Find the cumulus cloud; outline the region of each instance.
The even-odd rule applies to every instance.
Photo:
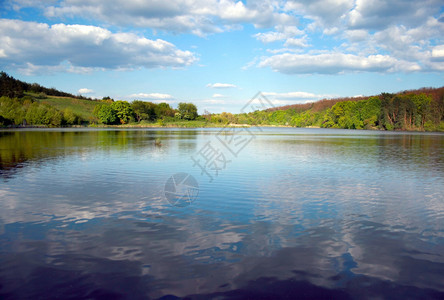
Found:
[[[130,95],[129,94],[129,98],[140,99],[155,99],[160,100],[167,99],[171,99],[175,98],[173,96],[169,94],[157,93],[139,93]]]
[[[309,44],[307,42],[307,37],[305,36],[301,38],[291,38],[287,39],[285,43],[284,44],[285,47],[297,47],[304,48],[309,46]]]
[[[82,88],[78,90],[78,93],[81,94],[81,95],[94,93],[94,90],[86,88]]]
[[[201,101],[205,103],[216,104],[225,104],[226,102],[225,100],[219,99],[209,99]]]
[[[331,98],[332,96],[333,95],[328,95],[316,94],[308,92],[298,91],[294,91],[296,92],[279,93],[275,92],[263,92],[262,94],[268,97],[268,98],[292,100],[308,99],[312,99]]]
[[[191,33],[201,36],[242,28],[244,24],[254,25],[256,32],[252,37],[265,44],[265,56],[257,55],[255,59],[243,68],[254,66],[269,67],[276,71],[287,73],[325,73],[330,74],[359,71],[368,72],[383,72],[442,71],[443,61],[439,46],[443,44],[444,20],[442,0],[426,0],[422,1],[406,0],[288,0],[280,1],[198,0],[194,1],[174,0],[169,1],[151,0],[144,1],[136,0],[8,0],[9,6],[17,10],[24,7],[33,7],[41,10],[45,16],[54,20],[81,19],[87,23],[88,19],[106,24],[106,28],[114,28],[110,25],[125,26],[164,31],[175,33]],[[192,52],[180,50],[170,43],[162,40],[151,40],[133,34],[123,33],[112,33],[103,27],[59,24],[51,26],[35,23],[25,26],[17,21],[6,20],[0,23],[0,63],[14,67],[28,73],[45,68],[49,70],[64,70],[70,72],[86,72],[97,68],[110,69],[120,69],[141,67],[184,67],[198,60]],[[5,22],[16,22],[12,25],[5,27]],[[321,44],[323,53],[315,50]],[[207,85],[213,88],[225,88],[215,86]]]
[[[221,98],[225,97],[225,96],[221,94],[216,93],[211,96],[214,98]]]
[[[352,54],[336,53],[308,54],[301,54],[283,53],[285,54],[276,55],[266,58],[258,64],[261,67],[271,67],[273,70],[289,74],[319,73],[324,74],[334,74],[346,71],[362,71],[381,72],[410,71],[418,70],[421,68],[415,63],[411,63],[404,61],[400,61],[387,55],[380,55],[360,56]]]
[[[304,31],[300,30],[297,26],[275,26],[275,31],[261,32],[254,35],[255,38],[264,43],[268,43],[285,40],[292,37],[304,34]]]
[[[237,86],[233,84],[227,83],[213,83],[207,84],[207,87],[212,88],[226,89],[227,88],[236,88]]]
[[[442,2],[441,0],[408,1],[402,0],[379,0],[375,1],[357,0],[354,8],[349,12],[349,25],[356,28],[377,29],[382,29],[394,24],[401,24],[410,27],[415,27],[420,25],[432,15],[439,13]]]
[[[442,12],[443,4],[441,0],[426,0],[422,2],[410,0],[379,0],[375,1],[355,0],[288,0],[283,6],[283,11],[301,18],[306,27],[298,25],[303,36],[299,37],[295,34],[287,34],[281,30],[257,33],[253,36],[264,43],[282,42],[282,48],[265,49],[275,55],[262,57],[257,65],[262,67],[267,66],[278,72],[289,73],[321,73],[332,74],[357,71],[370,72],[394,72],[439,71],[443,69],[438,47],[443,43],[444,19]],[[321,51],[312,49],[312,43],[316,45],[316,39],[322,39],[324,47]]]
[[[38,68],[44,66],[50,69],[61,68],[65,65],[87,70],[96,68],[111,69],[122,69],[143,67],[147,68],[168,67],[182,67],[190,65],[197,60],[193,53],[181,50],[171,43],[160,39],[152,40],[130,33],[113,33],[106,29],[94,26],[56,24],[51,26],[44,23],[27,22],[16,20],[0,19],[0,61],[2,65],[24,68],[28,65]]]
[[[440,45],[435,47],[434,48],[433,46],[431,55],[433,59],[438,60],[443,60],[444,62],[444,45]]]
[[[354,5],[354,0],[294,0],[288,1],[285,5],[285,10],[294,13],[302,15],[306,18],[314,20],[318,26],[325,26],[329,27],[341,22],[345,17],[349,11]]]
[[[44,14],[50,18],[74,18],[82,16],[101,20],[109,24],[121,26],[134,26],[144,28],[150,28],[178,32],[191,32],[198,35],[224,31],[233,25],[247,23],[254,24],[257,28],[270,27],[279,24],[291,24],[295,22],[294,17],[279,10],[278,2],[272,1],[250,1],[246,2],[231,0],[198,0],[194,1],[172,0],[168,1],[152,0],[145,1],[133,0],[87,0],[81,1],[63,0],[48,6],[44,9]],[[11,0],[18,5],[39,7],[38,1]]]
[[[317,100],[336,97],[333,95],[321,94],[317,94],[308,92],[300,91],[296,91],[294,92],[279,93],[277,92],[263,92],[262,94],[267,97],[272,104],[276,106],[281,106],[285,105],[298,104],[313,102]]]

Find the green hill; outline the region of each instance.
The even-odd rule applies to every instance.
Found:
[[[49,97],[41,99],[37,98],[36,97],[36,101],[43,104],[47,104],[52,106],[61,111],[65,111],[66,109],[70,109],[73,113],[77,115],[83,120],[90,122],[96,121],[97,120],[93,113],[94,108],[98,103],[98,101],[68,97],[47,96]],[[24,93],[27,94],[32,96],[32,93]]]

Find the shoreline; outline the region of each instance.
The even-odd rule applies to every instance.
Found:
[[[295,128],[318,129],[337,129],[357,131],[371,131],[394,132],[438,133],[444,133],[444,131],[436,131],[414,130],[384,130],[375,128],[369,129],[355,129],[333,128],[324,128],[317,126],[297,127],[286,125],[262,125],[240,124],[235,124],[233,123],[225,125],[212,123],[205,126],[183,126],[172,124],[158,125],[160,124],[137,124],[115,125],[106,125],[102,124],[98,125],[83,125],[61,126],[32,125],[9,126],[5,127],[0,127],[0,131],[27,129],[76,129],[74,128],[83,129],[125,129],[150,128],[161,129],[170,128],[185,129],[208,128],[222,128],[226,127],[231,128],[249,128],[253,127],[274,128]]]

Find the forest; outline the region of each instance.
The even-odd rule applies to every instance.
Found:
[[[203,115],[212,122],[221,123],[250,124],[301,127],[339,128],[348,129],[404,130],[425,131],[444,131],[444,87],[436,89],[430,88],[403,92],[395,94],[383,93],[377,96],[354,98],[344,98],[329,100],[323,100],[315,102],[275,108],[264,111],[257,111],[247,114],[236,114],[224,113],[217,115]]]
[[[272,126],[310,127],[356,129],[431,131],[444,131],[444,88],[425,88],[417,90],[405,91],[394,94],[386,93],[369,97],[326,99],[310,103],[290,105],[241,114],[223,113],[217,114],[206,112],[199,116],[197,107],[192,103],[180,102],[176,108],[172,108],[168,103],[157,103],[135,100],[131,102],[111,99],[109,96],[99,100],[77,96],[52,88],[48,89],[37,84],[30,84],[17,80],[1,71],[0,76],[0,126],[47,126],[52,127],[82,125],[86,126],[115,125],[154,126],[181,126],[190,127],[223,126],[229,124]],[[78,110],[79,105],[83,105],[87,113]]]

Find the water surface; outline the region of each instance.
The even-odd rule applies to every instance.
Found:
[[[438,134],[283,128],[264,128],[247,131],[242,129],[220,136],[217,129],[194,129],[88,130],[70,129],[0,131],[0,298],[10,299],[91,298],[109,298],[155,299],[170,295],[200,299],[283,298],[444,298],[444,135]],[[172,206],[165,198],[164,190],[168,177],[181,172],[189,173],[199,184],[199,194],[191,205],[183,207]],[[219,171],[209,170],[212,180],[193,161],[209,144],[218,152]],[[250,142],[233,155],[217,137],[227,138],[232,134]]]

